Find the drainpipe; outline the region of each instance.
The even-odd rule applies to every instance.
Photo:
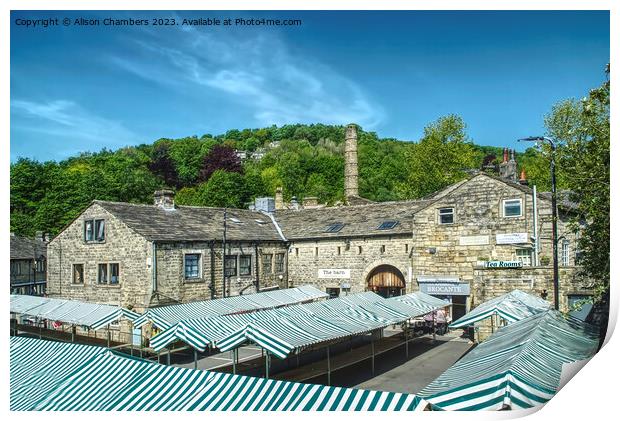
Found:
[[[222,272],[223,280],[223,293],[222,297],[226,297],[226,263],[225,265],[226,259],[226,232],[227,228],[226,226],[227,214],[227,210],[225,207],[224,212],[223,230],[222,253],[222,268],[223,274]]]
[[[258,243],[254,242],[255,260],[255,280],[256,292],[260,292],[260,288],[259,267],[259,260],[258,247]]]
[[[209,290],[210,288],[211,299],[214,299],[216,290],[215,283],[215,260],[214,241],[210,241],[210,257],[211,261],[210,268],[210,279],[211,277],[210,285]]]
[[[538,266],[539,239],[538,238],[538,223],[537,200],[537,193],[536,184],[533,187],[533,233],[534,239],[533,266]]]
[[[154,240],[152,243],[152,293],[156,293],[158,288],[157,283],[157,248],[156,243]]]

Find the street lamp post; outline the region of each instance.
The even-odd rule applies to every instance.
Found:
[[[552,235],[553,257],[553,275],[554,297],[554,306],[556,310],[559,310],[559,282],[558,259],[558,230],[557,225],[558,221],[557,204],[557,191],[556,180],[555,163],[556,143],[552,138],[543,136],[531,136],[526,138],[518,139],[518,141],[548,142],[551,148],[551,158],[550,162],[552,198]]]

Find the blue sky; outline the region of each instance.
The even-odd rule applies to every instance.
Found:
[[[24,156],[41,160],[60,160],[77,153],[151,142],[162,137],[172,138],[291,123],[360,124],[364,129],[376,131],[380,137],[419,140],[425,125],[443,115],[455,112],[465,119],[470,137],[478,144],[525,148],[515,138],[543,133],[543,117],[555,102],[571,97],[580,98],[604,80],[603,68],[609,60],[609,13],[593,11],[567,12],[423,12],[332,12],[228,12],[224,11],[170,12],[11,12],[11,161]],[[253,17],[302,19],[301,27],[123,27],[67,27],[27,28],[15,24],[17,18],[37,19],[46,17],[143,18]]]

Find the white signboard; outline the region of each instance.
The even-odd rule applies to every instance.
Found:
[[[459,245],[463,246],[482,245],[487,245],[490,243],[488,235],[481,235],[479,236],[463,236],[459,237]]]
[[[496,234],[496,244],[520,244],[529,242],[529,238],[528,233],[509,233],[505,234]]]
[[[350,279],[351,275],[350,274],[350,269],[318,269],[318,279]]]
[[[417,278],[418,283],[459,283],[461,279],[457,276],[451,275],[419,275]]]
[[[484,267],[487,268],[496,268],[500,269],[507,268],[522,268],[523,266],[523,262],[521,261],[486,261],[488,262],[484,262]]]

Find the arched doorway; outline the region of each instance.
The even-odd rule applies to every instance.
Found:
[[[386,298],[402,295],[405,289],[405,280],[403,275],[400,270],[390,265],[380,265],[371,271],[367,280],[367,289],[376,293]]]

